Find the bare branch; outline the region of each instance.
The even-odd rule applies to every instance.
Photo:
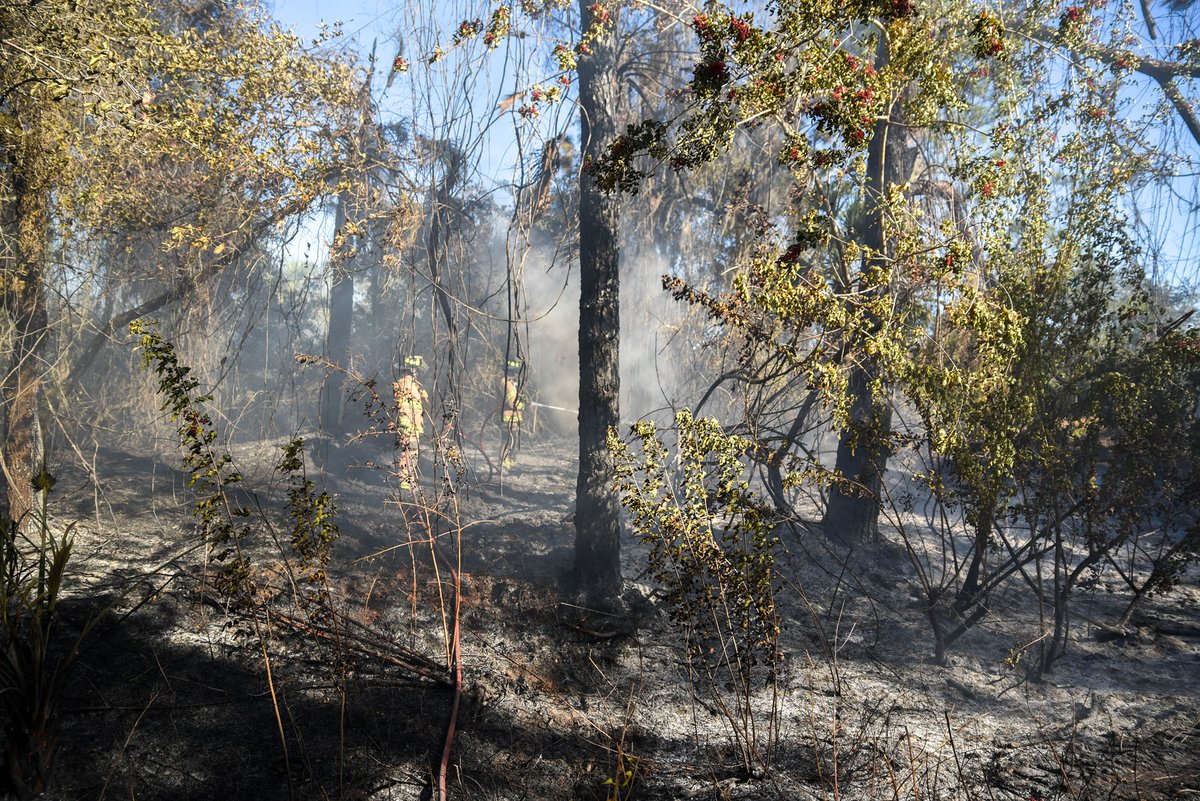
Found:
[[[1200,144],[1200,123],[1191,104],[1180,91],[1172,78],[1166,77],[1152,76],[1157,80],[1166,96],[1172,103],[1197,143]]]
[[[1196,142],[1200,146],[1200,124],[1190,103],[1179,90],[1174,81],[1177,77],[1200,78],[1200,64],[1137,57],[1118,49],[1092,42],[1086,42],[1070,48],[1077,54],[1095,59],[1109,66],[1127,68],[1149,77],[1158,83],[1179,114]],[[1033,35],[1044,44],[1063,45],[1058,32],[1043,24]]]
[[[1151,11],[1149,0],[1140,0],[1141,9],[1147,28],[1148,33],[1151,40],[1157,40],[1157,27]]]

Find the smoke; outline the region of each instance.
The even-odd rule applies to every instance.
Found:
[[[622,252],[621,316],[621,374],[622,386],[621,399],[622,419],[629,420],[649,418],[661,423],[669,423],[674,408],[691,400],[682,397],[684,371],[688,358],[680,333],[683,329],[688,309],[663,290],[660,278],[668,272],[669,260],[655,247],[627,247]]]
[[[579,296],[578,265],[561,259],[556,261],[548,247],[534,249],[528,260],[524,276],[524,291],[527,304],[524,312],[528,334],[528,354],[527,391],[533,401],[574,410],[578,405],[579,370],[578,347]],[[561,427],[565,425],[573,427],[575,419],[573,413],[545,410],[544,417]]]
[[[579,301],[578,263],[568,245],[536,230],[528,247],[508,236],[508,211],[498,208],[490,215],[475,219],[473,230],[454,230],[462,242],[449,249],[444,272],[450,277],[461,332],[461,425],[470,432],[486,431],[496,423],[506,358],[520,354],[525,359],[524,390],[529,399],[544,406],[529,411],[548,430],[568,436],[575,432],[579,379],[578,339]],[[317,428],[317,399],[325,370],[319,365],[296,365],[297,354],[323,355],[329,320],[330,266],[309,252],[303,261],[280,245],[264,248],[254,269],[247,265],[226,291],[212,293],[206,306],[164,321],[163,334],[177,343],[181,357],[215,396],[227,432],[241,441],[277,438]],[[623,423],[648,418],[669,425],[676,407],[695,404],[713,374],[710,353],[704,349],[704,316],[662,290],[661,278],[677,259],[669,243],[651,242],[626,230],[621,255],[621,416]],[[398,355],[421,354],[430,366],[421,379],[430,393],[444,376],[447,342],[419,240],[388,260],[386,247],[372,242],[341,267],[354,273],[355,293],[350,363],[342,366],[371,381],[386,400]],[[361,388],[347,378],[343,415],[346,437],[365,427]],[[152,397],[135,417],[143,422],[159,417]],[[515,320],[510,320],[510,271],[517,279]],[[310,221],[306,233],[318,237],[329,230]],[[110,370],[96,372],[109,380],[117,377]]]
[[[677,407],[695,402],[700,388],[695,340],[689,333],[694,327],[695,312],[663,290],[660,277],[669,272],[670,258],[654,247],[635,247],[627,241],[621,252],[620,412],[623,423],[646,418],[667,425]],[[579,288],[577,263],[554,262],[550,248],[535,248],[526,260],[524,284],[528,363],[527,386],[532,400],[573,410],[578,406],[579,367],[578,350]],[[573,422],[571,414],[544,410],[556,423]]]

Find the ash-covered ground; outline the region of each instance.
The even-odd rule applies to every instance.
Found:
[[[177,464],[113,451],[97,454],[93,474],[65,472],[50,505],[56,528],[73,524],[77,543],[55,637],[58,649],[70,646],[87,621],[102,612],[63,684],[57,706],[59,752],[54,799],[434,799],[443,760],[448,798],[461,799],[1156,799],[1200,797],[1200,598],[1195,578],[1144,606],[1127,636],[1112,639],[1086,621],[1109,619],[1120,608],[1103,579],[1078,598],[1071,649],[1044,681],[1031,681],[1010,656],[1028,628],[1002,616],[986,620],[956,643],[946,666],[935,664],[911,569],[898,554],[841,557],[814,531],[783,532],[779,557],[783,658],[774,687],[765,682],[744,695],[704,678],[647,577],[645,546],[628,537],[623,556],[629,615],[616,625],[579,608],[566,582],[573,551],[574,440],[547,434],[526,440],[516,466],[500,474],[476,452],[467,454],[468,473],[451,495],[424,467],[426,492],[441,491],[435,510],[401,501],[386,479],[387,449],[366,444],[326,454],[329,477],[311,476],[335,495],[342,534],[329,569],[330,611],[317,588],[296,585],[284,559],[289,535],[283,488],[271,474],[277,444],[240,445],[233,454],[248,478],[235,494],[264,522],[251,545],[255,596],[233,604],[215,590],[190,510],[194,499]],[[459,621],[461,695],[456,709],[451,657],[455,616]],[[749,776],[741,765],[748,748],[769,759],[770,769]]]

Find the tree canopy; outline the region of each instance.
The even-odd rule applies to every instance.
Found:
[[[743,344],[740,360],[747,382],[783,362],[791,389],[747,406],[729,429],[756,433],[789,428],[774,421],[781,412],[801,422],[817,398],[840,442],[832,464],[793,438],[742,442],[743,458],[781,474],[780,484],[826,494],[825,534],[869,549],[880,511],[904,534],[914,484],[975,533],[964,547],[948,529],[943,553],[907,552],[924,584],[937,654],[990,609],[991,592],[1003,582],[1024,582],[1041,594],[1043,565],[1056,577],[1054,635],[1039,647],[1038,669],[1046,669],[1063,648],[1069,593],[1089,570],[1127,558],[1140,564],[1130,581],[1134,597],[1174,572],[1195,547],[1194,520],[1197,373],[1196,331],[1164,295],[1159,276],[1195,266],[1164,264],[1137,212],[1142,191],[1194,169],[1196,148],[1170,131],[1190,132],[1191,105],[1175,84],[1194,72],[1188,44],[1178,43],[1163,60],[1134,55],[1136,10],[1129,5],[975,7],[969,4],[775,2],[759,17],[713,3],[690,20],[700,47],[683,113],[632,124],[591,168],[604,187],[631,192],[658,170],[684,171],[723,157],[744,130],[769,131],[775,157],[793,176],[792,205],[767,234],[766,250],[738,265],[732,287],[708,287],[668,274],[663,284],[681,300],[696,305]],[[1162,548],[1154,520],[1166,519],[1193,533]],[[638,509],[651,501],[629,483],[626,500]],[[1150,80],[1163,89],[1156,102],[1137,92]],[[1184,219],[1186,203],[1158,214]]]
[[[342,161],[340,132],[353,124],[359,76],[352,62],[303,48],[298,40],[244,7],[214,1],[186,11],[125,0],[98,5],[62,2],[17,3],[0,10],[0,149],[2,153],[4,309],[14,332],[3,389],[7,514],[20,521],[30,509],[30,476],[37,472],[38,400],[47,377],[61,381],[86,368],[104,340],[133,319],[190,295],[217,273],[247,256],[280,222],[305,212],[335,185]],[[103,288],[110,299],[122,292],[122,305],[97,315],[87,294],[73,287]],[[76,352],[80,334],[91,344]]]

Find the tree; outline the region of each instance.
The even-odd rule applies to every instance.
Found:
[[[354,314],[354,276],[345,256],[331,258],[330,273],[330,289],[325,352],[328,360],[348,371],[352,354],[351,338]],[[321,432],[327,436],[338,438],[346,432],[343,417],[346,400],[344,396],[342,374],[331,372],[325,378],[321,391],[319,416]],[[335,228],[338,237],[343,237],[347,219],[347,207],[351,202],[348,193],[343,193],[336,199]]]
[[[427,48],[423,58],[411,65],[402,56],[397,59],[404,71],[429,72],[418,64],[444,69],[465,85],[470,81],[457,68],[467,59],[483,70],[479,42],[488,50],[504,45],[518,75],[515,91],[499,99],[498,108],[511,109],[517,122],[516,147],[522,153],[541,152],[534,179],[517,182],[508,240],[505,288],[509,300],[502,317],[509,327],[502,356],[526,354],[529,346],[522,270],[533,238],[529,233],[561,160],[556,104],[573,91],[572,75],[577,75],[583,164],[592,162],[615,133],[634,96],[649,104],[662,84],[670,84],[668,47],[647,60],[644,44],[657,38],[656,21],[671,29],[668,14],[621,8],[621,3],[580,3],[577,16],[568,12],[560,21],[555,12],[570,5],[562,0],[496,6],[490,18],[466,18],[459,23],[450,42]],[[580,471],[577,477],[576,549],[575,571],[585,596],[609,607],[620,592],[620,508],[612,490],[612,462],[604,446],[607,430],[619,422],[619,277],[622,228],[617,201],[598,192],[586,171],[581,180],[579,208],[573,212],[580,240],[557,243],[565,254],[581,254],[580,347]],[[451,291],[445,280],[445,245],[432,247],[454,229],[445,211],[456,206],[448,191],[435,191],[430,218],[429,265],[443,318],[449,323],[452,311],[470,310],[472,294]],[[530,64],[520,43],[566,28],[573,42],[558,41],[544,60],[551,66],[551,76],[527,80],[527,72],[542,74],[543,64]],[[453,146],[440,138],[434,144],[448,155],[445,174],[449,190],[461,186],[476,139]],[[448,99],[465,107],[453,120],[484,118],[475,128],[487,128],[492,119],[470,108],[470,94],[454,93]],[[560,226],[542,226],[536,234],[572,237],[573,225],[565,222]],[[483,326],[474,321],[461,327],[463,334]],[[546,124],[551,128],[547,137],[533,141]],[[645,225],[639,231],[649,242],[654,239]]]
[[[613,482],[613,466],[606,442],[609,430],[619,425],[619,332],[619,199],[602,191],[594,178],[585,172],[580,181],[579,224],[580,282],[579,350],[579,469],[577,477],[575,523],[575,575],[588,601],[611,608],[620,590],[620,505]],[[616,20],[601,6],[580,0],[580,12],[584,27],[595,34],[584,41],[591,51],[579,60],[580,137],[585,165],[598,158],[617,130],[623,104],[614,45]]]
[[[43,382],[57,364],[71,364],[71,341],[58,342],[48,299],[71,292],[49,293],[47,243],[55,240],[66,251],[114,229],[128,231],[137,219],[146,235],[158,235],[152,253],[166,247],[183,257],[169,279],[140,283],[157,294],[125,293],[133,304],[105,320],[75,363],[84,370],[105,340],[130,320],[181,299],[249,251],[277,222],[305,210],[325,189],[334,151],[317,134],[342,127],[351,65],[303,53],[295,39],[228,5],[204,26],[173,29],[170,21],[136,0],[122,0],[100,8],[64,2],[20,3],[0,9],[0,100],[3,197],[4,310],[13,327],[12,347],[0,393],[4,460],[2,516],[21,521],[31,508],[32,477],[41,469],[35,449]],[[66,359],[50,358],[53,347],[61,347]],[[163,214],[151,223],[149,209]],[[81,266],[91,264],[79,249]]]
[[[380,234],[377,224],[380,188],[385,183],[388,170],[394,168],[396,160],[376,120],[376,109],[370,93],[375,61],[372,53],[371,67],[363,78],[359,93],[358,123],[340,144],[346,154],[337,182],[340,190],[336,200],[334,236],[330,251],[330,284],[325,353],[328,360],[345,371],[353,370],[353,347],[355,276],[364,269],[367,256],[374,256]],[[322,433],[335,438],[345,435],[350,426],[345,416],[347,400],[342,373],[334,371],[327,375],[322,386],[319,417]]]
[[[79,136],[71,112],[89,110],[101,121],[91,132],[96,136],[125,135],[124,129],[106,114],[115,105],[122,116],[143,97],[131,97],[135,82],[123,88],[102,72],[85,66],[116,60],[117,68],[127,66],[115,35],[125,34],[144,40],[152,29],[123,5],[116,7],[113,28],[59,4],[18,4],[0,9],[0,30],[4,31],[0,83],[4,127],[0,128],[0,148],[3,152],[3,309],[12,327],[11,353],[0,389],[0,429],[2,433],[4,469],[0,487],[0,519],[22,521],[31,510],[38,435],[40,388],[46,365],[48,318],[43,284],[46,266],[46,252],[54,216],[55,191],[63,188],[63,174],[70,175],[72,148]],[[64,68],[57,63],[58,52],[78,55]]]
[[[878,520],[891,426],[891,403],[877,385],[881,377],[878,362],[864,346],[848,339],[844,346],[848,355],[841,358],[847,365],[846,392],[848,405],[846,421],[838,440],[834,473],[844,480],[832,483],[823,523],[828,534],[850,545],[866,545],[878,538]],[[857,288],[847,283],[839,272],[837,291],[844,295],[889,293],[891,286],[870,280],[872,273],[890,273],[890,264],[896,258],[897,245],[889,236],[888,193],[906,181],[904,166],[913,163],[906,155],[907,129],[899,103],[893,103],[875,120],[868,147],[861,200],[863,219],[860,235],[863,259]],[[887,69],[888,43],[881,41],[875,63],[876,72]],[[868,339],[876,334],[877,321],[868,319],[868,328],[862,332]]]
[[[1157,487],[1168,463],[1153,435],[1141,441],[1140,468],[1113,472],[1103,432],[1129,431],[1129,419],[1147,421],[1139,430],[1175,430],[1174,442],[1188,443],[1195,409],[1160,397],[1153,407],[1139,381],[1150,363],[1170,373],[1183,397],[1194,392],[1195,371],[1186,353],[1191,333],[1173,346],[1146,332],[1170,327],[1146,289],[1146,263],[1125,212],[1139,181],[1170,173],[1170,155],[1136,134],[1137,121],[1121,101],[1121,81],[1137,61],[1092,42],[1094,8],[1068,7],[1048,39],[1079,54],[1093,53],[1112,80],[1086,65],[1047,66],[1043,44],[1009,36],[1002,19],[986,9],[919,7],[908,3],[776,4],[769,27],[716,4],[692,20],[703,54],[692,75],[693,110],[677,121],[648,120],[629,128],[598,163],[596,173],[607,188],[634,188],[658,163],[684,170],[723,154],[742,127],[776,125],[785,139],[778,156],[796,175],[792,242],[745,264],[732,292],[714,292],[672,281],[675,296],[706,308],[716,324],[743,333],[747,365],[766,357],[786,364],[828,407],[841,437],[835,469],[804,453],[782,483],[833,486],[825,521],[854,542],[869,536],[881,507],[904,511],[899,487],[887,486],[883,460],[904,448],[945,466],[913,474],[949,511],[961,507],[975,538],[964,556],[949,531],[932,560],[914,546],[907,551],[927,596],[938,653],[988,611],[989,591],[1006,582],[1026,583],[1039,599],[1048,589],[1030,575],[1054,575],[1056,598],[1040,671],[1060,652],[1067,625],[1066,600],[1088,569],[1113,562],[1115,552],[1138,553],[1143,577],[1161,572],[1151,551],[1179,558],[1193,538],[1174,535],[1160,545],[1146,521],[1165,509],[1186,530],[1190,469]],[[897,430],[887,418],[893,395],[920,413],[919,424]],[[1112,420],[1061,400],[1074,387],[1090,387],[1090,405],[1103,398]],[[1119,516],[1098,502],[1095,485],[1110,480],[1128,505]],[[1082,422],[1097,437],[1086,457],[1060,433]],[[1024,7],[1009,23],[1041,34],[1046,26]],[[855,202],[841,207],[830,201],[835,186],[852,188]],[[1127,391],[1100,390],[1094,382],[1102,374]],[[945,494],[945,472],[963,493]],[[1018,530],[1029,531],[1027,545],[1014,545]]]

